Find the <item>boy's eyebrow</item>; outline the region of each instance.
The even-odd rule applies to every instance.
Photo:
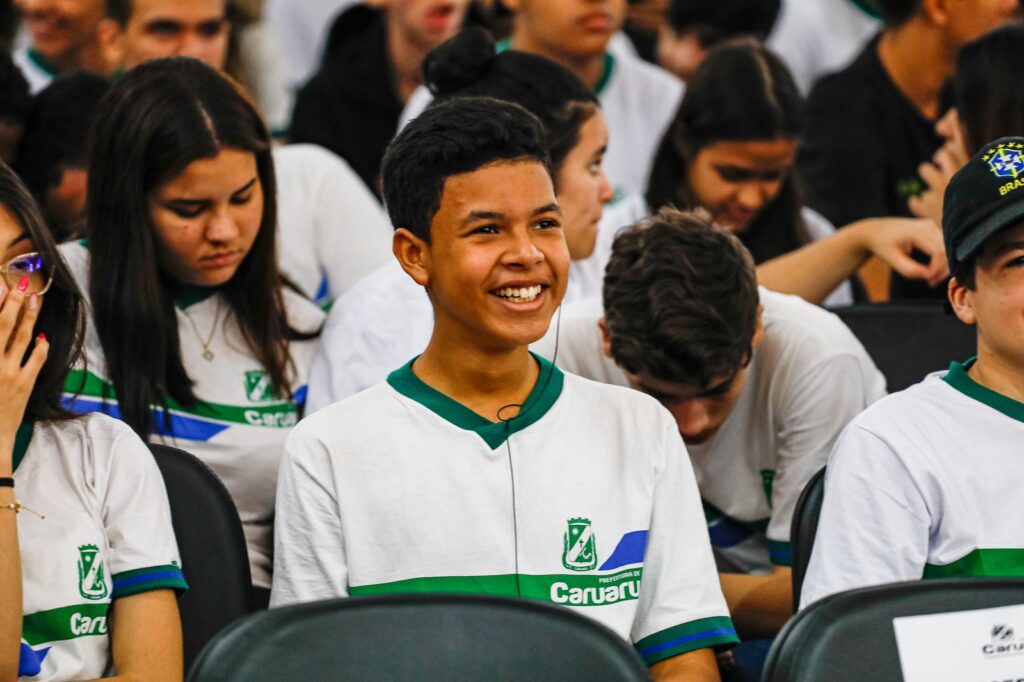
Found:
[[[1024,249],[1024,239],[1015,241],[1004,243],[995,248],[995,255],[998,256],[1007,252],[1015,250]]]
[[[557,203],[551,203],[536,209],[532,212],[532,216],[536,216],[540,214],[552,212],[561,215],[561,209]]]
[[[507,218],[507,214],[497,211],[472,211],[463,219],[462,223],[466,224],[480,220],[501,220]],[[561,210],[557,203],[551,203],[533,210],[531,213],[531,217],[546,213],[552,212],[561,215]]]

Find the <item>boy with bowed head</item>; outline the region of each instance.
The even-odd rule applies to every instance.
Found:
[[[565,291],[569,258],[539,121],[518,105],[484,98],[457,98],[428,109],[389,146],[383,168],[385,198],[395,225],[394,254],[407,274],[428,291],[436,322],[427,350],[376,386],[324,409],[302,422],[286,443],[278,490],[273,605],[352,595],[406,592],[470,592],[537,598],[568,606],[601,622],[632,642],[658,679],[717,680],[718,674],[712,649],[737,641],[717,583],[692,469],[669,415],[646,397],[565,374],[526,348],[545,333]],[[618,589],[601,590],[611,576]]]

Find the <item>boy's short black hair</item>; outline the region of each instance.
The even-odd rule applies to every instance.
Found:
[[[455,98],[429,108],[405,127],[386,149],[382,164],[382,178],[385,203],[393,225],[406,228],[425,241],[430,242],[430,224],[440,206],[444,185],[448,177],[474,171],[489,164],[520,160],[532,160],[542,164],[551,173],[549,158],[545,146],[544,131],[538,119],[519,105],[490,98]]]
[[[20,123],[24,122],[31,104],[30,88],[26,79],[9,54],[3,53],[0,57],[0,119],[15,123]]]
[[[671,0],[665,14],[668,24],[677,35],[693,33],[705,49],[710,49],[722,41],[740,36],[754,36],[761,40],[766,39],[774,25],[781,9],[781,0]]]
[[[64,170],[71,168],[86,168],[88,164],[88,147],[92,122],[100,101],[110,87],[110,81],[103,76],[83,71],[59,76],[36,96],[26,123],[25,133],[20,146],[15,169],[35,197],[41,200],[45,191],[59,183]]]
[[[732,233],[714,224],[704,211],[685,212],[665,207],[656,214],[617,235],[606,271],[603,293],[605,321],[610,338],[612,355],[616,363],[631,374],[646,374],[652,378],[704,388],[736,374],[750,359],[759,303],[754,264],[749,252]]]
[[[133,0],[105,0],[105,11],[106,17],[112,19],[120,25],[125,26],[130,18],[133,7]]]
[[[899,26],[905,23],[914,16],[921,6],[921,0],[871,0],[871,4],[877,9],[884,23],[888,27],[894,27]]]

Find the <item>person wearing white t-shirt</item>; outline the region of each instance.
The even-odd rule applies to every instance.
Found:
[[[564,374],[526,348],[545,333],[566,289],[569,257],[540,121],[518,105],[489,98],[453,98],[428,110],[396,137],[385,156],[383,174],[386,203],[396,228],[393,251],[407,274],[428,291],[434,311],[434,330],[426,350],[374,387],[324,409],[300,423],[286,444],[278,491],[273,606],[348,595],[411,592],[464,592],[536,598],[564,605],[601,622],[634,644],[656,679],[718,680],[712,648],[736,642],[716,580],[692,471],[669,415],[647,397]]]
[[[126,425],[102,415],[74,416],[62,404],[62,389],[69,366],[77,362],[81,352],[78,334],[85,313],[82,299],[29,192],[8,167],[0,165],[0,345],[6,351],[0,358],[0,589],[0,675],[3,679],[62,680],[94,679],[113,673],[120,679],[182,680],[182,635],[175,594],[187,589],[175,540],[164,483],[150,451]]]
[[[285,437],[303,414],[308,373],[323,312],[284,284],[277,268],[273,161],[269,134],[260,117],[238,86],[200,61],[180,58],[149,61],[116,80],[97,114],[89,170],[88,243],[69,243],[62,247],[81,289],[87,292],[90,314],[85,336],[85,365],[76,367],[68,381],[69,407],[78,412],[97,411],[120,417],[142,437],[183,447],[207,463],[224,482],[241,515],[257,598],[269,599],[274,499],[278,465]]]
[[[1024,512],[1017,501],[1024,477],[1020,456],[1024,430],[1024,183],[1018,177],[1024,169],[1024,137],[998,139],[982,147],[952,179],[945,194],[942,229],[953,276],[948,285],[948,299],[959,320],[977,328],[978,357],[951,365],[948,371],[932,374],[916,385],[891,396],[861,414],[844,430],[829,458],[821,517],[801,596],[801,607],[840,591],[884,583],[946,577],[1024,577]]]
[[[566,300],[574,300],[598,294],[614,231],[645,215],[645,206],[638,196],[627,197],[604,209],[613,196],[602,169],[602,158],[609,141],[609,132],[595,95],[568,70],[543,57],[514,51],[495,53],[492,39],[482,29],[469,29],[434,50],[426,60],[425,77],[438,94],[438,102],[457,95],[489,96],[521,104],[541,119],[545,127],[572,264]],[[333,306],[311,372],[309,407],[311,412],[378,383],[428,345],[433,325],[433,314],[427,294],[392,261],[359,283]]]
[[[380,204],[343,159],[313,144],[274,147],[273,153],[277,186],[279,264],[287,280],[303,295],[325,307],[350,285],[390,259],[390,228]],[[226,0],[192,0],[170,3],[155,0],[110,0],[107,4],[107,16],[100,24],[101,43],[109,61],[125,71],[152,59],[175,56],[193,57],[223,72],[227,63],[230,27]]]
[[[665,70],[639,59],[611,53],[608,48],[609,42],[622,26],[627,8],[627,0],[609,0],[599,3],[582,0],[507,0],[503,3],[514,12],[513,35],[498,49],[512,49],[546,57],[568,68],[598,96],[611,136],[605,163],[606,174],[618,196],[645,193],[655,154],[682,98],[683,84]],[[401,117],[400,128],[426,108],[433,95],[427,88],[421,87],[411,96]]]
[[[603,304],[598,300],[567,307],[559,329],[553,328],[535,350],[546,358],[555,356],[559,367],[596,381],[638,389],[657,398],[671,412],[692,459],[725,595],[741,636],[756,638],[772,637],[792,613],[789,535],[794,504],[808,479],[822,467],[837,435],[849,420],[884,393],[884,380],[854,335],[833,315],[800,299],[758,289],[750,255],[734,237],[701,214],[666,209],[617,236],[606,272]]]

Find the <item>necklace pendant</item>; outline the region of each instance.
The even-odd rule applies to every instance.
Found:
[[[202,356],[205,360],[209,362],[213,361],[214,357],[214,353],[208,349],[204,349]]]

